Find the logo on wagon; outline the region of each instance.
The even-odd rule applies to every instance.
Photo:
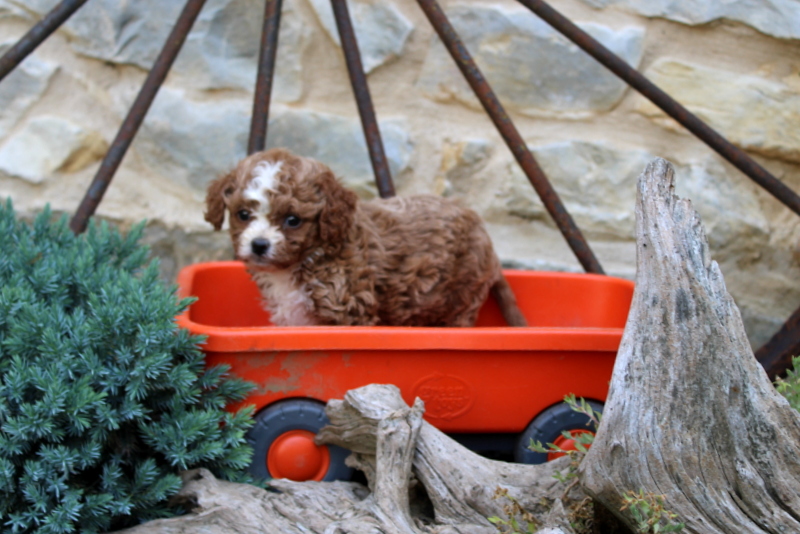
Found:
[[[422,399],[425,404],[425,415],[431,418],[447,420],[452,420],[464,414],[471,408],[473,400],[472,389],[468,383],[454,376],[437,374],[422,379],[414,388],[414,395]]]

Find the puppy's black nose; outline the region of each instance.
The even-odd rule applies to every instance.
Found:
[[[251,249],[253,253],[257,256],[264,256],[268,251],[270,246],[270,242],[266,239],[262,238],[256,238],[251,243]]]

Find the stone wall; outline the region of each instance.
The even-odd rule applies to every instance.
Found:
[[[716,259],[743,314],[752,343],[759,347],[800,304],[800,219],[515,1],[443,1],[450,17],[609,274],[632,278],[634,271],[633,216],[636,177],[655,155],[676,164],[679,194],[690,197],[703,218]],[[505,263],[522,268],[579,271],[580,267],[414,1],[410,0],[349,0],[350,7],[393,175],[400,195],[425,192],[462,198],[484,216]],[[708,122],[795,190],[800,191],[800,7],[797,0],[550,0],[554,6]],[[183,0],[92,0],[0,85],[0,197],[11,197],[20,213],[31,214],[48,203],[56,210],[73,213],[183,4]],[[163,260],[164,277],[171,278],[185,263],[231,256],[226,235],[212,233],[202,217],[205,185],[245,154],[264,0],[209,0],[97,213],[122,225],[148,218],[148,241]],[[375,195],[369,162],[328,0],[285,0],[268,141],[325,161],[365,198]],[[0,48],[6,49],[57,0],[0,0]]]

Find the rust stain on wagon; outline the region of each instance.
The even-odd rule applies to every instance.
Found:
[[[302,388],[306,397],[310,394],[308,384],[302,384],[303,378],[309,378],[308,371],[316,366],[321,361],[331,356],[322,352],[299,352],[275,353],[269,357],[269,362],[258,367],[267,367],[279,364],[278,373],[263,380],[258,384],[257,393],[261,394],[280,393],[284,394],[293,392]]]

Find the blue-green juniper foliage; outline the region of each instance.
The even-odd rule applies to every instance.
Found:
[[[244,398],[251,386],[241,381],[225,379],[226,368],[205,369],[198,338],[176,327],[174,319],[191,301],[181,300],[159,280],[156,261],[148,262],[148,249],[138,244],[144,225],[137,226],[125,237],[107,225],[91,225],[87,233],[76,237],[69,229],[65,218],[55,222],[47,209],[30,225],[17,221],[11,202],[0,202],[0,514],[2,531],[52,533],[105,531],[172,514],[167,499],[180,488],[178,471],[202,465],[219,477],[241,481],[252,454],[243,439],[252,417],[249,409],[234,414],[224,411],[225,404]]]

